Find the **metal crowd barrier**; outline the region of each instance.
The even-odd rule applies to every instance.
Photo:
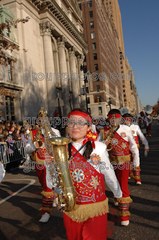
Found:
[[[12,162],[19,161],[21,164],[21,162],[26,160],[26,158],[25,145],[27,144],[20,140],[21,141],[9,142],[0,142],[0,159],[3,163],[5,168],[6,166],[6,165]]]

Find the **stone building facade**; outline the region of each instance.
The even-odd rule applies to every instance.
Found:
[[[8,48],[5,52],[8,60],[12,65],[5,66],[0,64],[1,71],[0,76],[1,93],[5,88],[6,93],[1,95],[3,103],[2,109],[4,118],[9,120],[14,119],[18,121],[28,117],[36,117],[41,107],[46,109],[50,117],[54,117],[54,112],[60,108],[62,116],[67,116],[71,109],[75,107],[85,107],[86,103],[85,96],[81,94],[84,83],[84,76],[81,67],[87,51],[86,49],[87,43],[83,36],[82,18],[82,14],[76,1],[58,0],[54,1],[50,0],[46,1],[23,0],[2,0],[0,10],[0,24],[7,21],[12,27],[11,35],[7,35],[7,31],[3,31],[3,36],[6,40],[14,43],[20,49],[11,51]],[[24,24],[26,18],[30,19]],[[9,77],[9,71],[13,72]]]

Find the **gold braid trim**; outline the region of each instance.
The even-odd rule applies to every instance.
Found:
[[[133,200],[132,201],[131,197],[122,197],[119,201],[119,203],[131,203]]]
[[[76,204],[73,210],[69,212],[65,212],[66,215],[70,217],[73,221],[78,222],[83,222],[87,220],[88,218],[92,218],[98,216],[104,215],[104,214],[108,213],[109,209],[108,204],[108,199],[107,197],[104,201],[95,203],[87,204],[82,205]]]
[[[37,157],[37,153],[36,152],[35,158],[37,163],[43,165],[45,164],[45,160],[46,159],[42,160]]]
[[[134,179],[139,180],[140,180],[140,176],[133,176]]]
[[[46,211],[50,213],[51,213],[52,209],[52,206],[51,208],[45,207],[41,207],[39,210],[41,211],[42,210]]]
[[[137,171],[141,171],[140,166],[139,166],[133,169],[133,178],[136,180],[140,180],[140,175],[138,176],[134,176],[134,173],[137,169]]]
[[[136,170],[141,171],[141,169],[139,165],[138,167],[134,167],[133,170],[135,171]]]
[[[127,216],[131,216],[130,212],[128,211],[124,212],[122,211],[118,211],[118,216],[124,216],[122,217]]]
[[[50,198],[54,197],[54,196],[53,192],[45,192],[44,190],[40,193],[45,197],[49,197],[47,198],[51,197]]]
[[[122,156],[115,156],[111,154],[109,154],[110,161],[113,165],[113,161],[115,163],[123,162],[121,163],[129,162],[131,159],[131,153],[130,155]]]

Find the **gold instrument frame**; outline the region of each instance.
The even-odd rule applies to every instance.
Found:
[[[76,197],[74,188],[71,176],[69,169],[68,159],[67,148],[67,144],[69,144],[72,140],[68,138],[64,137],[56,137],[54,138],[50,138],[49,140],[51,141],[53,153],[53,156],[55,160],[56,164],[56,168],[58,172],[59,176],[59,182],[62,189],[63,194],[58,194],[59,200],[61,204],[61,210],[66,211],[70,211],[74,208],[76,201]]]

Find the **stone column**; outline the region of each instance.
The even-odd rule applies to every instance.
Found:
[[[76,71],[75,53],[75,50],[72,48],[70,48],[69,51],[70,67],[70,78],[72,85],[72,89],[73,95],[72,93],[73,103],[73,107],[75,108],[79,108],[79,94],[78,79],[78,75]]]
[[[83,64],[84,59],[83,55],[78,55],[78,67],[79,81],[79,87],[80,89],[84,87],[85,83],[84,82],[84,73],[81,69],[81,67]],[[87,109],[86,108],[86,95],[81,95],[81,108]]]
[[[44,100],[45,102],[45,97],[46,97],[47,105],[49,117],[53,117],[53,114],[55,109],[54,104],[56,97],[56,79],[54,75],[54,59],[51,38],[51,30],[55,29],[54,28],[52,24],[51,25],[49,21],[45,21],[47,22],[40,23],[40,26],[41,34],[43,37],[44,54],[45,68],[45,78],[44,80],[46,84],[47,94],[48,95],[45,95]],[[44,104],[45,106],[45,103]]]
[[[63,114],[66,118],[71,110],[69,103],[69,86],[68,82],[69,76],[67,70],[66,58],[65,47],[65,39],[64,37],[60,37],[59,39],[58,37],[58,45],[59,61],[59,66],[61,79],[62,91],[62,98],[64,102]]]

